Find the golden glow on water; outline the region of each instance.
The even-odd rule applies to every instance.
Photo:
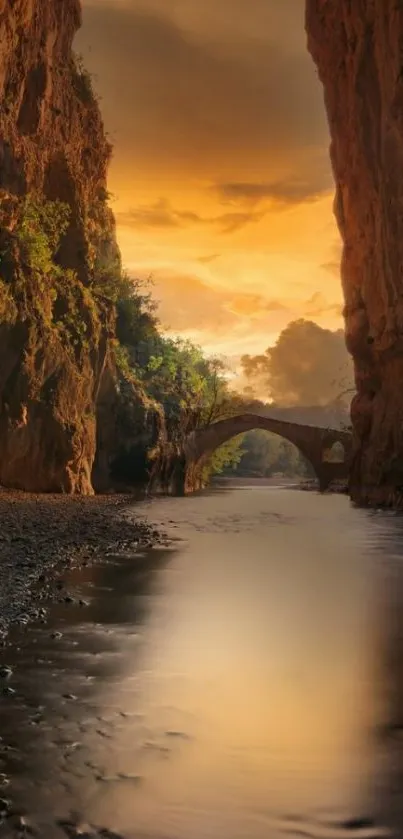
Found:
[[[270,491],[260,496],[241,492],[232,496],[182,500],[180,526],[186,540],[166,570],[157,577],[150,598],[150,614],[135,645],[137,655],[124,654],[127,669],[112,690],[108,683],[107,695],[110,706],[122,706],[122,695],[128,712],[141,715],[147,745],[141,752],[140,773],[151,778],[136,801],[136,820],[145,831],[150,822],[167,835],[205,837],[203,824],[226,824],[224,836],[264,836],[276,813],[348,810],[364,797],[373,768],[368,756],[368,736],[374,717],[371,658],[368,654],[370,580],[363,574],[366,557],[357,549],[353,529],[329,543],[329,528],[334,509],[324,500],[314,530],[312,521],[290,515],[286,492],[274,498],[277,519],[270,516]],[[120,814],[126,813],[127,826],[133,816],[132,804],[122,791],[115,790]],[[313,496],[289,495],[294,499],[311,511]],[[117,750],[125,772],[132,763],[131,752],[122,763]],[[331,499],[345,513],[346,500]],[[175,516],[175,502],[167,502],[170,516]],[[122,693],[124,687],[132,684],[133,693]],[[138,739],[137,720],[132,739]]]
[[[88,610],[64,610],[54,619],[64,634],[57,647],[37,630],[35,647],[23,647],[25,683],[19,687],[28,697],[38,682],[38,671],[29,669],[40,652],[40,702],[50,702],[47,726],[38,730],[42,748],[32,746],[14,704],[3,722],[8,731],[24,731],[24,749],[31,748],[28,763],[42,789],[33,786],[31,808],[49,813],[79,812],[87,822],[110,827],[129,839],[273,839],[302,832],[319,839],[371,839],[382,834],[391,817],[391,750],[378,744],[374,733],[401,705],[399,670],[391,670],[390,655],[399,656],[399,611],[393,598],[401,590],[399,565],[393,559],[402,539],[399,519],[370,517],[349,507],[347,498],[265,488],[218,492],[195,498],[160,500],[140,508],[159,526],[166,526],[176,540],[161,564],[155,553],[155,570],[138,574],[135,566],[122,559],[72,576],[72,580],[92,602]],[[72,741],[74,747],[58,757],[53,744]],[[60,695],[69,690],[79,698],[77,703],[60,702]],[[365,817],[363,829],[355,834],[354,821]],[[402,764],[393,751],[396,772]]]

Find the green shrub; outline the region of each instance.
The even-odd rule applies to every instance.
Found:
[[[0,278],[0,323],[14,323],[17,316],[17,308],[8,285]]]
[[[43,201],[29,194],[22,203],[15,233],[19,245],[21,257],[24,263],[34,270],[43,274],[48,274],[55,269],[55,258],[61,239],[68,229],[70,216],[70,209],[68,205],[59,201]]]
[[[112,192],[111,194],[105,187],[101,186],[98,190],[97,195],[98,201],[105,203],[111,200],[112,196]]]
[[[122,346],[118,341],[115,342],[114,351],[116,364],[121,373],[127,378],[131,378],[133,375],[133,371],[130,362],[129,353],[126,347]]]
[[[82,102],[89,103],[95,100],[96,98],[93,86],[93,80],[92,76],[85,66],[82,55],[78,54],[74,54],[73,60],[74,62],[74,85],[77,93]]]
[[[63,270],[57,278],[55,286],[54,307],[54,324],[59,332],[60,336],[68,348],[74,347],[88,349],[90,344],[90,338],[99,333],[101,327],[97,305],[89,290],[81,282],[73,270]]]
[[[97,253],[94,266],[93,277],[91,285],[93,291],[115,302],[121,297],[125,284],[125,276],[122,272],[119,252],[116,251],[103,258]]]

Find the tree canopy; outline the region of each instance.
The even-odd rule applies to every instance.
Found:
[[[263,354],[255,356],[246,355],[242,356],[242,366],[251,392],[264,393],[278,405],[285,406],[317,405],[324,406],[338,399],[349,400],[353,386],[352,365],[345,346],[344,334],[342,330],[333,331],[323,328],[311,321],[301,319],[292,322],[282,331],[273,347],[269,347]]]
[[[248,477],[270,477],[276,474],[280,474],[287,477],[308,476],[312,473],[311,467],[293,444],[277,435],[260,429],[244,433],[239,449],[237,462],[231,465],[229,470],[232,474]]]
[[[117,359],[124,372],[130,372],[142,383],[148,395],[163,406],[169,439],[173,442],[179,442],[194,429],[206,427],[216,420],[237,412],[239,399],[229,390],[224,363],[218,358],[207,358],[200,347],[187,340],[166,336],[159,331],[157,314],[149,284],[135,280],[123,282],[116,300],[117,318]],[[210,471],[218,472],[240,459],[239,449],[241,440],[228,442],[214,454],[205,470],[205,477]]]

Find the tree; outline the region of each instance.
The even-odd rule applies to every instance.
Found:
[[[216,357],[207,358],[200,347],[187,340],[160,334],[156,308],[150,289],[151,281],[142,282],[109,270],[108,274],[110,294],[115,301],[117,316],[117,337],[116,358],[124,374],[135,376],[142,384],[147,394],[163,407],[167,432],[169,441],[180,446],[188,434],[198,429],[205,428],[219,420],[245,411],[245,399],[229,390],[224,361]],[[203,468],[204,480],[238,464],[242,455],[241,449],[242,437],[237,437],[217,449]]]
[[[241,461],[243,454],[242,445],[243,435],[238,435],[217,448],[203,469],[203,479],[207,484],[211,476],[225,473],[229,471],[233,473]]]
[[[352,365],[345,346],[343,330],[332,331],[322,328],[313,322],[301,319],[290,323],[281,333],[274,346],[268,348],[264,354],[256,356],[245,355],[242,359],[242,367],[250,385],[255,391],[264,392],[279,406],[318,405],[323,406],[343,398],[348,402],[353,384]]]
[[[225,366],[219,358],[206,358],[200,348],[189,341],[164,335],[159,332],[156,308],[150,290],[150,281],[143,283],[123,275],[115,283],[115,300],[117,315],[117,337],[116,358],[123,372],[140,380],[149,396],[161,404],[164,410],[165,422],[169,440],[180,445],[190,432],[207,426],[221,418],[236,413],[239,399],[230,393],[225,374]],[[213,472],[218,472],[230,464],[235,464],[239,458],[240,440],[230,442],[216,451],[204,469],[205,477]]]
[[[233,470],[236,474],[252,477],[269,477],[277,473],[290,477],[310,475],[312,470],[295,446],[277,435],[258,429],[246,433],[243,437],[240,448],[241,452],[241,457]]]
[[[159,336],[158,330],[157,305],[152,297],[151,288],[151,279],[143,282],[137,279],[130,279],[127,275],[123,275],[116,302],[116,312],[117,316],[116,331],[117,338],[121,344],[130,348],[132,352],[132,363],[141,367],[144,354],[148,361],[146,349],[153,341],[157,341]]]

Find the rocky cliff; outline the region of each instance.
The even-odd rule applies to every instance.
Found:
[[[120,456],[116,433],[120,411],[119,400],[122,389],[114,362],[113,347],[115,323],[114,308],[102,285],[110,272],[121,270],[113,217],[107,204],[106,175],[111,150],[105,136],[102,121],[89,76],[71,51],[73,39],[82,17],[79,0],[0,0],[0,484],[34,491],[93,492],[92,474],[99,440],[102,448],[96,464],[97,482],[106,488],[111,464]],[[147,433],[152,410],[140,388],[126,381],[138,413],[140,441]],[[111,412],[105,403],[105,392],[110,400]]]
[[[336,183],[335,211],[344,245],[342,264],[342,282],[344,291],[347,345],[354,359],[357,393],[351,407],[356,440],[351,480],[351,496],[360,503],[399,503],[403,486],[403,59],[403,6],[395,0],[306,0],[306,24],[309,49],[317,66],[324,89],[331,136],[331,157]]]

